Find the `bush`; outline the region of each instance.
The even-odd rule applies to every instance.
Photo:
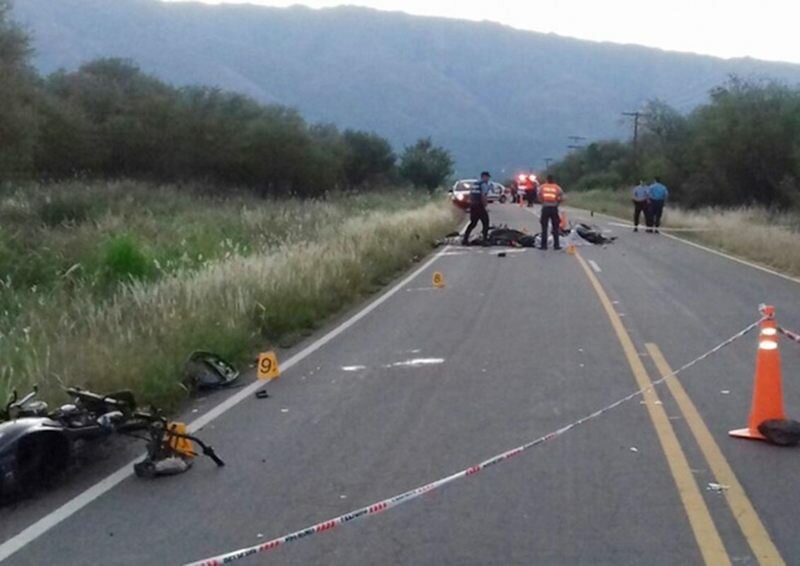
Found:
[[[574,188],[580,191],[595,189],[607,189],[619,187],[622,183],[622,179],[619,174],[612,172],[599,172],[585,175],[576,181]]]
[[[122,234],[114,237],[103,246],[103,259],[104,273],[107,279],[114,282],[128,280],[132,281],[146,278],[151,272],[151,264],[147,257],[142,251],[133,237]]]

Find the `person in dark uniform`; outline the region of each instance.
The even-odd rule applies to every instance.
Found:
[[[539,200],[542,206],[540,215],[541,229],[541,238],[540,249],[546,250],[548,246],[548,225],[551,225],[553,237],[554,249],[561,250],[559,237],[560,235],[560,217],[558,208],[564,197],[562,188],[556,184],[552,175],[548,175],[546,183],[541,185],[538,190]]]
[[[463,245],[468,245],[470,234],[480,220],[482,226],[482,233],[484,242],[488,239],[489,223],[489,218],[487,209],[488,197],[492,187],[490,181],[491,177],[489,172],[484,171],[481,175],[481,180],[472,187],[470,191],[470,222],[466,230],[462,241]]]

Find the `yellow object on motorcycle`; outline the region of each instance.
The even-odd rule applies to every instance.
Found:
[[[193,443],[190,439],[175,435],[187,435],[188,431],[185,423],[175,422],[171,422],[168,426],[169,433],[167,436],[167,442],[171,450],[181,456],[191,458],[197,456]]]

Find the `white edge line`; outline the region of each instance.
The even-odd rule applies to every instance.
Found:
[[[767,267],[726,253],[685,239],[668,233],[662,230],[661,235],[696,248],[764,272],[794,283],[800,284],[800,279],[772,269]],[[618,219],[617,217],[611,216],[606,214],[595,212],[595,216],[600,216],[612,219]],[[584,212],[591,212],[585,209],[573,208],[573,210]],[[627,227],[632,227],[632,224],[628,224]],[[669,231],[669,228],[664,229]]]
[[[751,262],[715,249],[681,238],[665,232],[661,232],[663,236],[681,242],[685,244],[747,266],[792,282],[800,285],[800,279],[791,276],[777,271],[756,263]]]
[[[602,273],[602,270],[599,266],[594,260],[588,260],[588,262],[596,273]]]
[[[17,534],[0,544],[0,562],[4,561],[17,552],[112,489],[132,475],[133,464],[141,459],[141,455],[123,467],[114,472],[27,527]],[[452,247],[446,246],[410,274],[348,319],[280,364],[282,371],[289,369],[343,333],[380,306],[428,268]],[[188,424],[189,433],[197,431],[222,415],[264,386],[263,382],[257,380]]]

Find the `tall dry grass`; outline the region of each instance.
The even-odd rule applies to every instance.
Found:
[[[764,265],[788,274],[800,276],[800,212],[792,211],[777,212],[755,207],[744,207],[731,209],[711,208],[688,210],[670,204],[665,210],[664,227],[667,233],[671,227],[676,235]],[[594,190],[569,194],[569,204],[578,208],[594,211],[631,221],[632,208],[628,191]]]
[[[121,284],[111,296],[101,299],[83,288],[60,287],[28,297],[25,308],[5,322],[0,335],[0,395],[14,387],[25,389],[35,382],[52,395],[61,385],[72,384],[104,390],[132,387],[144,400],[169,405],[181,398],[181,366],[192,349],[208,349],[239,362],[253,354],[255,348],[277,343],[284,337],[318,327],[325,319],[361,298],[430,251],[432,244],[453,228],[456,218],[448,203],[425,201],[410,209],[391,211],[391,195],[370,203],[354,201],[351,211],[344,207],[315,212],[314,230],[252,249],[231,247],[214,259],[162,272],[158,278],[137,280]],[[309,212],[305,206],[288,206],[283,214],[286,225],[296,226]],[[264,218],[259,210],[243,210],[244,221],[260,225]]]
[[[675,231],[677,235],[765,265],[785,273],[800,276],[800,213],[771,213],[765,209],[746,207],[734,209],[724,209],[708,208],[695,211],[688,211],[677,208],[670,208],[666,215],[666,227],[686,228],[686,231]]]

